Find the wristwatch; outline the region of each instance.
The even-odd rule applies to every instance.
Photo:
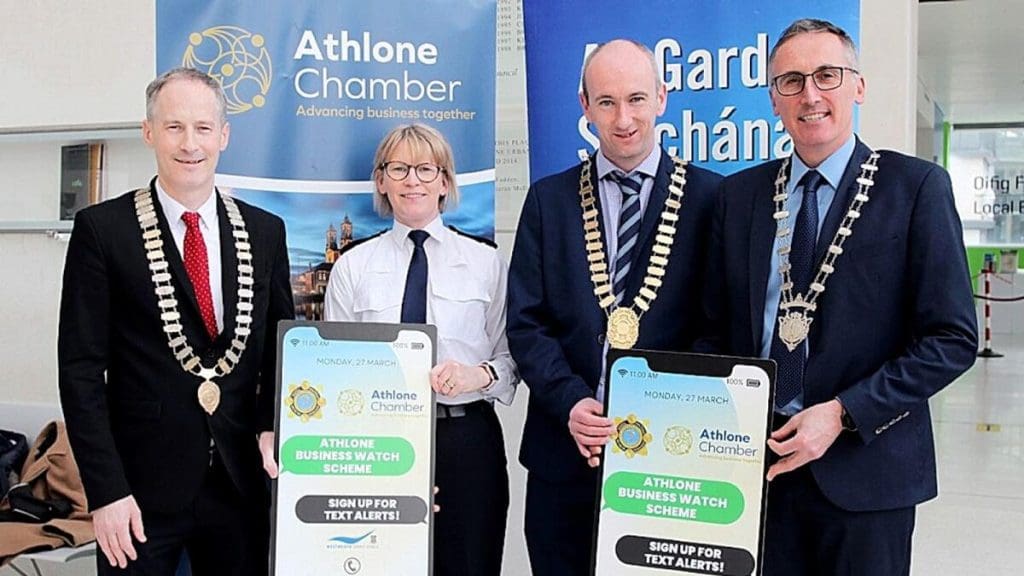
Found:
[[[487,373],[489,377],[489,382],[481,390],[485,392],[489,390],[498,382],[499,378],[496,369],[490,363],[485,361],[479,364],[480,367],[484,368]]]

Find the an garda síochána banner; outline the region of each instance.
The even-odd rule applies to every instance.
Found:
[[[653,0],[625,5],[611,0],[566,1],[524,0],[531,182],[561,171],[578,162],[578,153],[591,153],[598,145],[598,136],[583,116],[578,97],[578,80],[586,54],[600,43],[623,37],[639,41],[653,50],[668,91],[667,108],[655,126],[660,142],[670,154],[726,174],[791,153],[793,147],[779,120],[773,116],[768,93],[768,60],[770,48],[786,26],[798,18],[817,18],[831,21],[846,30],[856,41],[859,35],[860,0],[782,0],[768,3],[751,0],[721,0],[714,2],[682,2],[671,0]]]

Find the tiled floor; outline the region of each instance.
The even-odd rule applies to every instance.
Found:
[[[964,576],[1006,574],[1020,574],[1024,568],[1024,336],[997,335],[992,349],[1005,354],[1004,358],[979,359],[970,371],[932,400],[939,468],[939,498],[919,507],[915,541],[913,576]]]

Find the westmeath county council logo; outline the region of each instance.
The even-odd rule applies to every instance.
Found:
[[[189,34],[189,42],[182,59],[182,66],[194,68],[207,73],[222,85],[226,97],[228,114],[239,114],[265,105],[272,78],[272,64],[263,36],[235,26],[217,26]]]
[[[323,396],[323,386],[311,386],[309,382],[304,380],[300,385],[289,384],[289,394],[284,400],[289,409],[288,417],[299,417],[302,422],[308,422],[310,418],[320,419],[322,415],[321,409],[326,405],[326,400]]]
[[[653,438],[648,431],[649,421],[645,420],[641,421],[633,414],[629,414],[626,419],[614,417],[615,431],[612,437],[614,441],[613,452],[622,452],[628,459],[636,455],[647,456],[647,444],[651,442]]]

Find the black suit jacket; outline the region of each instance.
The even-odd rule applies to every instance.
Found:
[[[976,317],[961,228],[948,174],[938,165],[890,151],[882,151],[873,187],[819,300],[811,329],[804,389],[806,407],[838,397],[858,427],[857,433],[843,432],[824,456],[809,465],[822,492],[838,507],[856,511],[890,509],[915,505],[936,495],[935,459],[928,399],[972,365],[977,349]],[[717,351],[743,356],[759,356],[768,276],[779,272],[769,269],[774,234],[774,183],[781,161],[771,161],[725,178],[716,207],[705,299],[710,325],[717,328]],[[871,150],[858,141],[823,225],[815,252],[819,263],[858,189],[856,179]]]
[[[582,226],[582,211],[579,198],[580,165],[543,179],[531,186],[521,214],[509,274],[507,335],[510,350],[531,393],[519,460],[532,472],[554,482],[567,481],[592,473],[577,450],[567,428],[570,409],[581,399],[594,396],[600,377],[606,318],[592,289]],[[721,176],[688,164],[680,219],[664,281],[650,310],[642,318],[637,349],[687,350],[702,330],[703,318],[700,306],[700,275],[705,263],[713,198]],[[641,286],[674,165],[670,157],[663,152],[642,225],[624,301],[630,303]],[[593,183],[598,203],[596,171],[592,170]]]
[[[229,376],[216,379],[222,394],[219,409],[208,417],[195,398],[200,379],[185,372],[173,356],[164,333],[131,192],[78,212],[68,248],[63,279],[58,348],[60,394],[69,434],[91,510],[132,494],[143,510],[176,511],[193,500],[209,466],[211,436],[230,476],[242,495],[256,502],[266,501],[266,489],[256,440],[258,432],[273,429],[276,362],[276,330],[278,321],[294,317],[283,222],[278,217],[236,200],[249,232],[254,270],[253,329],[239,363]],[[237,299],[236,255],[232,231],[220,196],[217,201],[220,234],[225,328],[212,342],[201,320],[195,295],[151,182],[150,186],[186,336],[205,366],[212,366],[228,346],[234,333]]]

